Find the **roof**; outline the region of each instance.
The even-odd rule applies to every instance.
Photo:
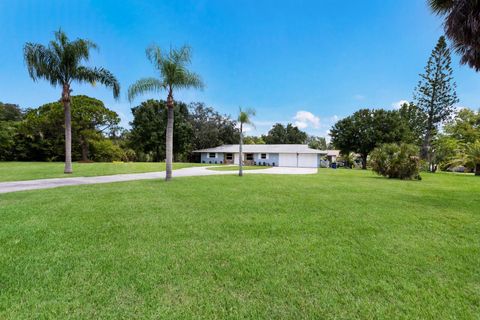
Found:
[[[331,155],[330,152],[336,152],[336,150],[320,150],[309,148],[308,145],[298,144],[246,144],[248,145],[243,145],[242,152],[247,153],[303,153]],[[224,145],[217,147],[198,150],[192,152],[201,153],[215,152],[218,153],[239,153],[239,144],[233,145]],[[334,155],[336,153],[331,153]]]

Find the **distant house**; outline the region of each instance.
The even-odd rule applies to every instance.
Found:
[[[243,163],[246,165],[262,165],[288,167],[303,167],[316,168],[322,166],[325,158],[330,162],[335,162],[339,154],[338,150],[318,150],[310,148],[306,145],[292,144],[259,144],[255,145],[243,145]],[[210,164],[239,164],[239,145],[224,145],[217,147],[193,151],[201,154],[201,163]]]

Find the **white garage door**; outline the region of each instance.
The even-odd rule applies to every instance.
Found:
[[[279,154],[279,166],[286,167],[297,167],[297,155],[295,154],[286,153],[284,154]]]
[[[298,166],[301,167],[316,168],[317,166],[317,154],[299,154],[298,159]]]

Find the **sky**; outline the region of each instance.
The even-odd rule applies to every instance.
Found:
[[[22,107],[36,107],[60,98],[61,89],[53,87],[46,81],[33,82],[29,77],[23,58],[22,48],[27,41],[46,44],[53,38],[53,32],[61,28],[71,39],[86,38],[98,44],[99,50],[93,53],[87,65],[104,67],[114,73],[120,82],[122,90],[120,99],[116,101],[105,87],[73,84],[73,95],[85,94],[102,100],[108,108],[115,110],[122,119],[122,125],[127,127],[132,118],[130,109],[148,98],[166,99],[165,93],[145,95],[129,103],[126,97],[127,88],[138,79],[157,75],[153,67],[146,58],[145,49],[152,43],[166,49],[187,44],[193,49],[191,70],[199,73],[207,86],[202,90],[186,90],[176,93],[175,98],[188,103],[198,101],[203,102],[222,113],[236,117],[240,106],[254,108],[256,112],[249,134],[265,134],[274,123],[294,123],[310,134],[325,136],[333,123],[361,108],[382,108],[393,109],[401,100],[410,101],[415,87],[431,52],[443,30],[441,19],[430,12],[425,0],[376,0],[360,1],[314,0],[310,1],[252,0],[168,0],[161,1],[77,0],[0,0],[0,101],[18,104]],[[480,76],[466,66],[460,66],[458,56],[453,55],[453,65],[460,105],[479,109]]]

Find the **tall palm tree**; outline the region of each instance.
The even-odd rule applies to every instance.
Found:
[[[253,122],[251,121],[251,117],[255,116],[255,110],[249,108],[244,110],[241,107],[238,118],[238,122],[240,123],[240,133],[239,154],[239,176],[243,176],[243,152],[242,150],[243,146],[243,126],[246,124],[253,126]]]
[[[445,32],[447,36],[452,42],[455,49],[461,56],[461,64],[467,64],[478,72],[480,69],[480,38],[480,1],[476,0],[428,0],[430,6],[434,13],[445,17],[444,26]]]
[[[97,49],[96,44],[88,40],[82,39],[77,39],[71,42],[63,31],[60,30],[55,33],[55,39],[46,46],[39,44],[29,42],[24,45],[24,57],[30,77],[35,81],[42,78],[48,80],[52,86],[62,86],[62,90],[61,101],[64,107],[65,125],[65,164],[64,173],[68,174],[72,173],[71,154],[71,87],[72,82],[84,83],[86,82],[94,85],[98,82],[112,89],[114,98],[118,98],[120,91],[120,86],[117,80],[112,73],[103,68],[92,68],[81,65],[84,62],[88,61],[90,56],[90,49]]]
[[[174,99],[173,92],[178,89],[197,88],[201,89],[204,85],[199,75],[188,70],[188,66],[191,62],[191,50],[189,46],[184,46],[179,49],[171,49],[167,55],[162,54],[160,48],[156,46],[152,46],[146,49],[147,57],[159,73],[160,78],[144,78],[139,80],[128,88],[128,98],[130,102],[138,95],[148,92],[158,92],[164,89],[167,93],[167,119],[166,142],[166,181],[171,180],[172,176],[173,131],[174,119]]]

